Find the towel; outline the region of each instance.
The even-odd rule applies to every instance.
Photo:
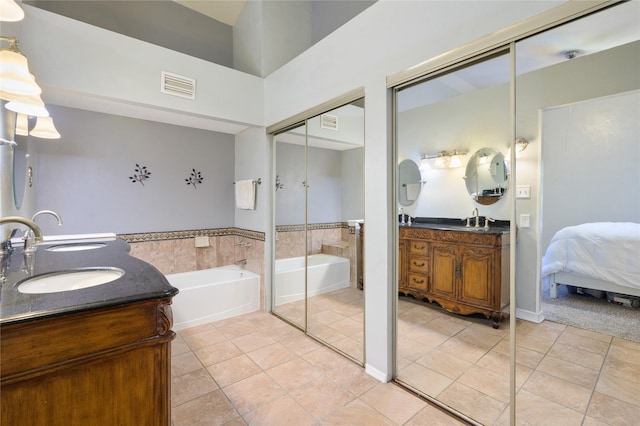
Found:
[[[407,184],[406,186],[407,198],[408,201],[415,201],[417,198],[420,192],[421,188],[421,184],[419,183],[413,183],[411,184]]]
[[[235,187],[236,207],[240,209],[251,210],[255,210],[255,185],[253,180],[241,180],[236,182]]]

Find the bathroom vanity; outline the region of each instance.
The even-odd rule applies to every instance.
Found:
[[[0,320],[1,357],[0,376],[0,401],[2,408],[0,422],[3,426],[18,425],[166,425],[170,425],[170,344],[175,335],[172,330],[171,299],[177,292],[159,271],[149,264],[128,255],[128,244],[115,238],[86,250],[78,246],[69,251],[51,251],[46,244],[40,245],[29,262],[20,248],[3,261],[3,274],[6,280],[2,285]],[[19,285],[27,279],[52,272],[67,272],[98,267],[117,268],[125,273],[111,282],[86,288],[38,294],[26,294],[19,291]]]
[[[509,303],[509,226],[497,226],[487,229],[452,225],[446,220],[436,220],[425,223],[415,223],[411,226],[400,226],[399,230],[398,286],[399,294],[437,303],[449,312],[465,315],[478,313],[492,319],[493,328],[498,328],[505,315],[504,311]]]

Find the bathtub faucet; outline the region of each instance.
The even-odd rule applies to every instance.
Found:
[[[246,266],[247,262],[247,260],[246,259],[242,259],[235,262],[234,261],[234,265],[238,266],[242,266],[242,267]]]

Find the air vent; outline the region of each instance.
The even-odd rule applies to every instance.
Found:
[[[334,130],[338,130],[338,117],[333,115],[326,114],[322,114],[324,115],[321,115],[321,128]]]
[[[161,92],[163,93],[195,100],[195,90],[196,82],[194,79],[163,71],[161,73]]]

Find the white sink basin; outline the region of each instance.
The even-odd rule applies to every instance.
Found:
[[[37,276],[25,280],[17,286],[20,293],[33,294],[40,294],[69,291],[92,287],[108,283],[117,279],[124,275],[124,271],[117,268],[94,268],[90,269],[85,269],[50,273]]]
[[[107,245],[104,243],[69,243],[67,244],[59,244],[51,246],[46,248],[47,251],[59,252],[80,251],[96,249],[101,248]]]

